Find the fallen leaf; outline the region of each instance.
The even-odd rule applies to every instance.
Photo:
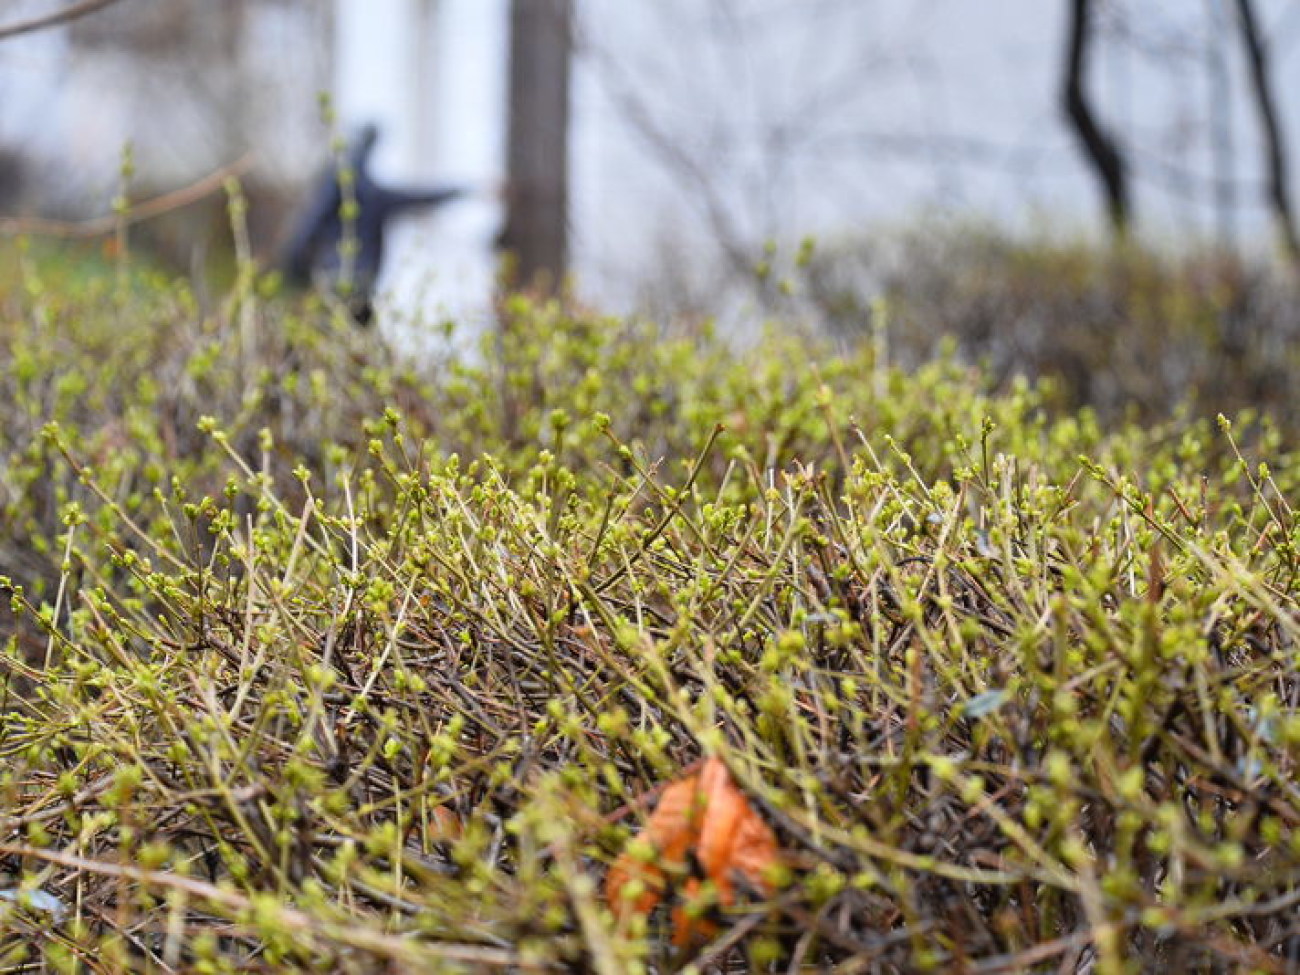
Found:
[[[757,891],[767,894],[771,892],[771,885],[766,876],[766,870],[780,859],[775,834],[752,808],[743,794],[734,784],[725,765],[719,759],[709,759],[700,774],[700,787],[707,799],[698,845],[698,857],[706,875],[718,884],[724,905],[733,901],[733,878],[739,874]]]
[[[646,824],[642,837],[652,848],[653,860],[644,860],[633,850],[625,851],[610,868],[606,883],[606,899],[620,919],[632,914],[645,915],[652,911],[662,897],[666,883],[664,867],[673,872],[685,873],[687,852],[697,839],[700,802],[698,775],[690,775],[674,782],[663,790],[658,804]],[[635,897],[629,897],[623,892],[630,881],[640,881],[645,890]]]
[[[775,835],[735,785],[723,761],[709,757],[698,773],[683,777],[665,788],[639,839],[650,845],[651,859],[634,849],[626,850],[612,865],[606,881],[606,899],[621,923],[632,916],[649,914],[665,896],[672,876],[685,876],[681,893],[687,905],[702,893],[701,879],[711,880],[723,907],[734,904],[738,879],[748,889],[765,894],[772,892],[767,870],[781,859]],[[706,919],[693,917],[684,903],[673,908],[674,945],[685,946],[716,934],[717,926]],[[691,852],[704,878],[687,876]],[[643,889],[628,894],[628,884],[638,880]]]
[[[431,810],[430,834],[434,840],[455,842],[462,838],[464,831],[463,823],[457,815],[445,805],[438,805]]]

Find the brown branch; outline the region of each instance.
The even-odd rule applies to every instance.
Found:
[[[1300,242],[1288,185],[1289,176],[1285,142],[1269,76],[1269,54],[1250,0],[1237,0],[1239,27],[1245,50],[1255,101],[1263,131],[1267,164],[1269,201],[1290,259],[1300,265]]]
[[[4,26],[0,26],[0,40],[37,31],[69,22],[107,7],[119,0],[81,0],[61,10],[20,21]]]
[[[135,204],[123,215],[106,215],[79,222],[58,221],[39,218],[0,217],[0,234],[10,235],[23,234],[79,239],[103,236],[113,232],[123,223],[129,226],[180,209],[221,190],[226,180],[246,172],[252,165],[253,153],[248,154],[186,186]]]
[[[1085,91],[1085,78],[1089,43],[1092,36],[1091,16],[1092,10],[1091,0],[1072,0],[1062,95],[1063,107],[1082,145],[1086,156],[1103,187],[1113,230],[1121,238],[1126,234],[1130,218],[1130,209],[1127,176],[1124,160],[1114,141],[1102,128],[1094,116]]]

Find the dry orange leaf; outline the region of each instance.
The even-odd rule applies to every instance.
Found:
[[[655,853],[650,862],[626,850],[611,867],[606,882],[606,898],[620,921],[634,915],[648,915],[664,896],[670,877],[688,873],[687,854],[692,852],[705,878],[713,881],[720,901],[726,907],[735,902],[737,877],[752,889],[770,894],[771,885],[766,875],[767,868],[779,862],[779,848],[774,834],[735,785],[723,761],[709,757],[698,773],[685,776],[666,787],[642,834]],[[690,917],[683,907],[673,910],[674,944],[681,946],[716,933],[716,925]],[[700,877],[688,877],[682,887],[687,900],[699,893]],[[626,886],[636,880],[645,888],[635,896],[623,896]]]
[[[431,810],[432,814],[431,834],[434,839],[446,841],[458,841],[462,838],[464,831],[464,825],[458,816],[445,805],[438,805]]]

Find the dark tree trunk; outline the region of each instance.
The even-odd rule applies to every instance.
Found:
[[[1091,14],[1093,9],[1092,0],[1071,0],[1071,8],[1062,94],[1063,108],[1105,193],[1109,218],[1116,236],[1123,238],[1127,233],[1131,216],[1126,165],[1116,143],[1101,127],[1094,116],[1085,89],[1088,52],[1092,36]]]
[[[506,225],[499,243],[513,258],[516,285],[554,291],[562,285],[567,263],[567,191],[570,65],[572,41],[572,0],[511,0],[507,167],[508,177]]]
[[[1269,77],[1269,54],[1250,0],[1237,0],[1236,4],[1240,31],[1245,50],[1254,97],[1263,132],[1267,165],[1268,197],[1289,257],[1294,262],[1300,264],[1300,238],[1297,233],[1288,182],[1289,176],[1285,143]]]

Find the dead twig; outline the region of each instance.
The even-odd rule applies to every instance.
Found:
[[[60,10],[41,15],[0,27],[0,40],[33,32],[63,24],[106,8],[118,0],[82,0]]]
[[[73,239],[84,239],[102,236],[115,232],[121,223],[133,225],[182,208],[222,190],[227,179],[241,175],[251,169],[255,155],[251,152],[186,186],[134,204],[125,215],[110,214],[83,221],[62,221],[39,218],[14,217],[0,218],[0,234],[11,235],[25,234]]]

